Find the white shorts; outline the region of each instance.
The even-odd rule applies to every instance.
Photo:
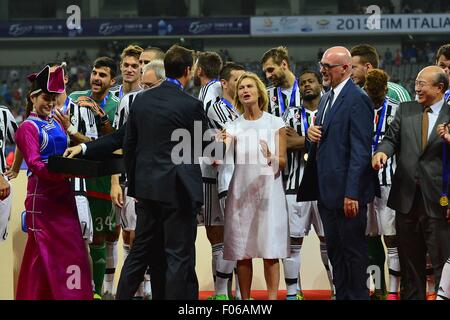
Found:
[[[5,199],[1,201],[0,202],[0,242],[6,240],[8,233],[8,223],[10,219],[10,216],[12,204],[12,191],[10,188],[10,195]]]
[[[89,205],[89,202],[86,196],[80,195],[76,195],[75,198],[82,234],[83,239],[91,243],[93,239],[93,224],[92,217]]]
[[[224,226],[224,215],[221,209],[219,201],[218,193],[217,184],[207,183],[203,183],[204,199],[204,204],[200,210],[199,214],[197,215],[197,219],[198,225],[211,226]]]
[[[367,222],[366,235],[373,236],[380,235],[391,236],[396,235],[395,222],[395,211],[388,207],[387,206],[387,201],[389,196],[390,190],[390,186],[380,186],[381,190],[381,198],[375,197],[373,202],[368,205],[367,216]]]
[[[294,238],[299,238],[304,237],[308,235],[311,228],[312,224],[318,236],[324,237],[324,230],[317,204],[317,201],[303,202],[296,202],[297,195],[288,194],[286,196],[288,207],[289,216],[289,220],[290,236]]]
[[[115,221],[120,221],[122,229],[126,231],[134,231],[136,228],[136,217],[137,219],[135,208],[135,199],[126,195],[127,193],[127,187],[122,187],[124,199],[124,204],[122,208],[116,206],[117,213],[120,220]]]

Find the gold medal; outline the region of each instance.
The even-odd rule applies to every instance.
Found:
[[[308,153],[305,153],[304,156],[305,163],[306,162],[308,161]]]
[[[448,206],[449,203],[448,198],[446,195],[442,195],[444,196],[441,196],[439,202],[442,207],[444,207]]]

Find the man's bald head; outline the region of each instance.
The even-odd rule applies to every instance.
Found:
[[[415,90],[418,98],[418,102],[424,106],[430,106],[442,99],[445,92],[448,89],[449,83],[448,77],[442,68],[435,66],[429,66],[422,69],[417,76],[415,83]]]
[[[334,88],[342,82],[350,77],[352,71],[351,64],[352,63],[350,51],[346,47],[337,46],[336,47],[332,47],[326,50],[322,58],[320,71],[323,76],[323,84],[326,86],[330,86]]]
[[[350,51],[346,48],[341,46],[336,46],[330,48],[326,50],[323,56],[325,57],[326,56],[336,64],[351,64],[351,55]]]

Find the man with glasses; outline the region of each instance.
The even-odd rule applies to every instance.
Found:
[[[436,282],[439,283],[443,267],[450,254],[450,239],[447,221],[448,193],[447,169],[443,167],[443,154],[449,154],[450,148],[443,144],[436,131],[436,125],[446,122],[450,119],[450,108],[444,101],[444,94],[448,88],[449,82],[448,77],[442,69],[437,66],[430,66],[421,70],[416,78],[415,89],[418,101],[401,103],[395,117],[372,159],[373,169],[378,170],[384,167],[388,159],[396,153],[397,159],[397,169],[393,177],[391,190],[388,201],[388,206],[396,211],[396,225],[402,281],[400,299],[419,299],[424,300],[426,296],[426,252],[430,255]]]
[[[319,211],[324,227],[328,253],[333,269],[333,277],[336,290],[336,299],[368,299],[367,279],[368,257],[368,247],[365,233],[367,218],[367,204],[372,201],[375,193],[375,176],[370,166],[370,161],[372,153],[371,146],[373,131],[373,106],[368,96],[358,89],[350,79],[352,68],[350,51],[343,47],[332,47],[325,52],[320,63],[320,71],[323,77],[323,84],[332,88],[321,98],[315,124],[308,129],[308,139],[311,143],[308,160],[298,194],[298,200],[303,201],[318,200]]]

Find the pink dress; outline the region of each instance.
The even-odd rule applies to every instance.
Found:
[[[87,255],[76,210],[75,199],[69,181],[60,174],[52,173],[47,170],[46,163],[49,156],[54,155],[61,155],[67,145],[67,136],[57,121],[37,117],[36,113],[31,115],[19,128],[16,134],[16,142],[18,147],[22,152],[29,169],[28,176],[27,196],[25,201],[26,215],[26,221],[28,237],[20,271],[16,298],[20,300],[46,300],[50,299],[61,300],[65,299],[82,300],[89,300],[93,298],[90,271]]]
[[[267,161],[260,150],[259,141],[263,140],[267,142],[270,152],[275,153],[277,131],[285,126],[282,119],[265,112],[258,120],[248,121],[242,116],[226,126],[227,133],[235,137],[234,144],[235,156],[235,168],[228,192],[225,209],[224,242],[224,259],[229,260],[239,260],[255,258],[275,259],[289,257],[290,253],[289,246],[289,223],[286,198],[282,182],[281,172],[274,174],[274,168],[267,165]]]

